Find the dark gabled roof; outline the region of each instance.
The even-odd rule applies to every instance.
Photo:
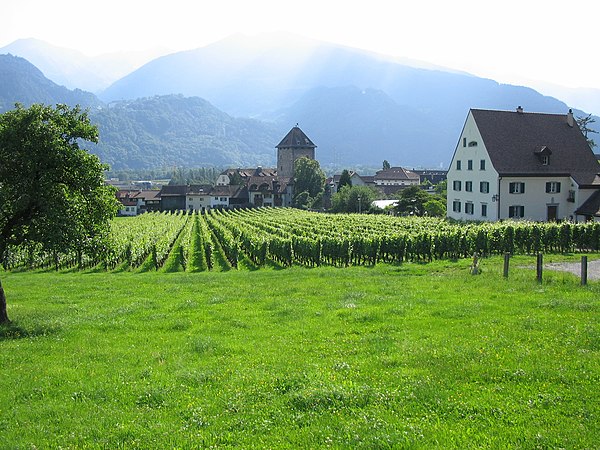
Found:
[[[248,178],[252,176],[277,176],[276,169],[272,168],[264,168],[260,166],[256,168],[247,168],[227,169],[220,174],[223,175],[231,176],[237,173],[243,178]]]
[[[247,182],[248,191],[256,192],[259,191],[263,192],[282,193],[286,192],[286,187],[291,183],[292,179],[288,177],[251,177]]]
[[[188,186],[186,185],[163,185],[160,192],[160,197],[171,196],[187,196]]]
[[[187,194],[190,195],[190,194],[195,195],[210,195],[211,190],[213,189],[212,185],[208,184],[203,184],[199,185],[189,185],[187,190]]]
[[[244,185],[219,185],[212,188],[211,194],[212,196],[233,197],[239,196],[239,192],[243,189]]]
[[[369,175],[367,176],[362,176],[360,177],[365,184],[374,184],[375,177],[373,175]]]
[[[597,190],[574,212],[578,215],[593,216],[600,217],[600,190]]]
[[[160,191],[156,190],[142,190],[137,192],[131,197],[137,199],[142,199],[146,201],[151,200],[156,200],[160,195]]]
[[[576,123],[570,126],[567,120],[567,115],[472,109],[472,114],[494,167],[501,176],[516,175],[520,176],[559,175],[572,176],[579,185],[593,185],[596,175],[600,172],[600,165]],[[543,166],[540,154],[550,155],[550,163]]]
[[[288,133],[276,147],[277,148],[310,148],[314,149],[316,146],[296,124]]]
[[[405,169],[401,167],[391,167],[391,168],[378,171],[373,178],[376,180],[404,180],[419,179],[419,175],[409,170]]]

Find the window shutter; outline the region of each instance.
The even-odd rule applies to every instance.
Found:
[[[551,184],[550,182],[546,182],[546,193],[550,193],[551,188]]]

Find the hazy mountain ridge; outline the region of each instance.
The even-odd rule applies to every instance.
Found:
[[[117,80],[125,76],[155,57],[156,52],[123,52],[106,54],[94,57],[90,57],[78,51],[55,46],[40,40],[39,39],[20,39],[0,49],[0,54],[10,54],[24,58],[33,64],[48,78],[54,82],[70,89],[80,89],[96,93],[104,89]]]
[[[89,109],[90,120],[100,128],[100,142],[96,145],[88,143],[87,147],[115,170],[183,166],[191,167],[208,166],[243,166],[270,165],[274,163],[275,151],[274,147],[281,137],[281,133],[274,125],[251,119],[234,118],[219,110],[206,101],[196,97],[168,96],[139,99],[105,105],[94,94],[78,90],[72,91],[49,80],[33,65],[22,58],[10,55],[0,55],[0,113],[12,109],[17,101],[27,106],[33,103],[79,105]]]
[[[91,121],[99,126],[100,143],[90,149],[115,170],[184,166],[188,167],[229,166],[246,166],[269,165],[274,163],[274,148],[279,134],[274,126],[250,119],[232,118],[201,98],[169,95],[114,103],[107,107],[91,111]]]
[[[0,107],[11,108],[15,101],[92,105],[92,116],[100,124],[101,140],[95,151],[115,168],[144,168],[189,165],[271,165],[274,161],[276,144],[297,122],[317,145],[317,157],[322,163],[345,167],[364,165],[379,166],[384,158],[396,165],[432,167],[446,166],[450,160],[469,108],[513,109],[520,104],[527,111],[565,113],[569,110],[565,103],[526,87],[507,85],[455,71],[447,71],[416,61],[409,66],[378,54],[298,38],[274,39],[271,34],[251,38],[235,36],[203,48],[169,55],[154,60],[113,84],[102,96],[107,102],[122,97],[126,100],[107,106],[90,93],[75,91],[78,95],[45,79],[38,69],[25,71],[20,75],[10,74],[4,67],[0,56]],[[232,116],[256,117],[263,120],[237,119]],[[53,96],[46,91],[51,84]],[[576,110],[576,115],[586,114]]]
[[[51,81],[44,76],[40,70],[24,58],[10,55],[0,55],[0,78],[2,82],[0,86],[0,113],[13,108],[16,102],[29,106],[33,103],[53,104],[62,103],[73,105],[79,104],[83,107],[98,107],[102,102],[94,95],[79,89],[70,90]]]

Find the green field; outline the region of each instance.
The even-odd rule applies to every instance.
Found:
[[[425,448],[600,448],[600,286],[597,281],[581,287],[577,278],[566,273],[545,271],[543,284],[536,283],[533,257],[513,257],[509,279],[503,279],[500,256],[482,260],[482,275],[469,275],[470,260],[375,265],[371,267],[333,267],[189,272],[77,271],[0,272],[13,325],[0,328],[0,448]]]

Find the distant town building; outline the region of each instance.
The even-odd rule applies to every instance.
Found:
[[[315,152],[316,146],[296,124],[288,133],[277,146],[277,176],[284,178],[292,178],[294,175],[294,169],[295,161],[301,157],[305,157],[315,160]]]
[[[293,178],[295,161],[301,157],[315,158],[316,146],[296,124],[287,134],[277,146],[277,154],[278,168],[231,168],[224,171],[219,175],[214,186],[208,185],[163,185],[160,191],[150,191],[155,193],[151,200],[149,194],[147,199],[140,203],[140,198],[136,198],[136,190],[123,190],[118,192],[117,197],[123,206],[120,215],[135,215],[147,210],[177,211],[175,210],[202,211],[214,208],[222,208],[252,206],[271,206],[276,207],[291,206],[293,197]],[[142,205],[147,205],[145,210]]]

